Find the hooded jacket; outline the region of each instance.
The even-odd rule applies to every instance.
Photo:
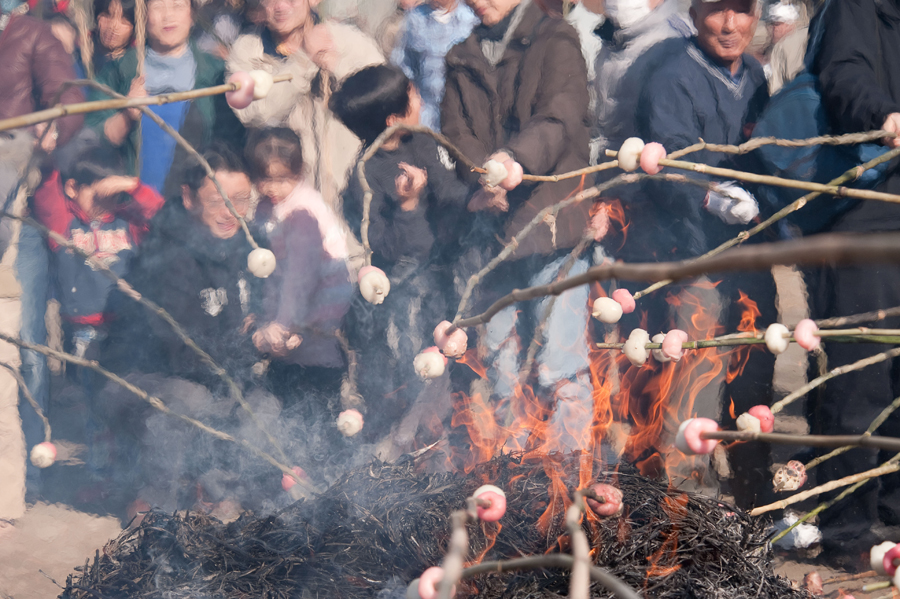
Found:
[[[75,76],[72,57],[68,55],[60,42],[54,37],[49,24],[29,15],[14,15],[0,34],[0,119],[5,119],[52,107],[58,103],[76,103],[85,100],[80,87],[62,88],[64,82],[74,80]],[[76,115],[57,120],[59,137],[56,146],[61,146],[68,142],[82,126],[84,117]]]
[[[496,67],[491,66],[481,49],[484,26],[479,26],[467,39],[450,50],[447,56],[445,95],[441,106],[442,131],[473,163],[482,164],[495,150],[508,149],[528,174],[549,175],[583,168],[589,162],[589,116],[586,66],[577,32],[566,21],[546,16],[537,5],[524,0],[521,19]],[[578,188],[581,179],[535,184],[524,183],[508,194],[509,212],[501,216],[499,226],[506,242],[532,220],[539,211],[564,199]],[[517,248],[515,257],[537,254],[548,255],[556,250],[574,247],[582,237],[588,222],[588,204],[583,202],[563,209],[553,218],[547,218]],[[459,173],[473,183],[476,177],[462,166]]]

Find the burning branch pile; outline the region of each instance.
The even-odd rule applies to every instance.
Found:
[[[457,594],[493,598],[560,597],[568,593],[570,575],[553,558],[571,551],[565,517],[572,493],[577,489],[582,455],[555,455],[531,459],[507,454],[479,466],[467,476],[448,474],[422,475],[413,460],[391,466],[378,462],[347,475],[318,498],[301,501],[271,516],[259,517],[247,514],[229,525],[200,514],[150,513],[139,527],[131,529],[105,547],[102,556],[68,579],[64,599],[126,596],[136,598],[216,596],[239,597],[329,597],[340,598],[405,597],[407,584],[443,559],[451,535],[450,513],[465,507],[467,498],[487,480],[506,491],[507,511],[499,523],[468,523],[471,564],[547,554],[546,570],[471,575],[475,570],[465,569]],[[765,523],[716,500],[669,489],[666,483],[650,480],[621,465],[616,472],[594,462],[595,479],[616,485],[623,494],[624,513],[603,518],[588,509],[581,525],[590,545],[590,560],[649,597],[806,597],[805,593],[772,573]],[[601,584],[591,584],[591,597],[611,597]]]

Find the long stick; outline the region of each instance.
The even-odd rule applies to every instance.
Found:
[[[846,373],[854,371],[900,356],[900,348],[896,348],[859,360],[856,362],[835,368],[825,374],[814,379],[796,390],[781,400],[775,403],[771,408],[773,414],[780,412],[786,406],[807,394],[811,390],[817,387],[831,379]]]
[[[454,323],[455,328],[464,328],[486,323],[503,308],[518,302],[551,295],[558,295],[566,290],[592,282],[613,278],[650,281],[675,280],[713,273],[756,270],[782,264],[842,264],[864,262],[900,262],[900,234],[879,233],[864,235],[825,234],[794,241],[771,243],[733,249],[720,255],[702,259],[676,262],[642,263],[631,264],[621,263],[606,264],[590,268],[587,272],[555,283],[516,290],[498,300],[483,313]]]
[[[772,538],[770,542],[773,544],[788,534],[797,527],[823,511],[829,508],[838,502],[851,494],[867,483],[871,479],[865,479],[854,484],[843,491],[838,495],[832,499],[822,503],[812,510],[799,518],[792,524]]]
[[[34,398],[29,389],[24,379],[21,375],[18,369],[4,362],[0,362],[0,367],[6,368],[16,381],[19,388],[32,408],[34,409],[37,415],[42,421],[44,432],[44,442],[51,442],[51,427],[49,421],[40,406]]]
[[[462,579],[467,579],[483,574],[550,568],[569,569],[573,567],[574,560],[571,556],[563,554],[547,554],[538,556],[532,556],[502,561],[495,561],[483,562],[465,569],[462,575]],[[597,566],[591,565],[589,572],[592,580],[602,584],[619,599],[640,599],[640,595],[625,583],[605,570]]]
[[[732,442],[750,442],[754,441],[782,445],[794,445],[810,447],[842,447],[846,446],[870,448],[900,452],[900,438],[874,436],[870,434],[852,435],[808,435],[776,433],[767,433],[747,431],[723,431],[702,432],[699,437],[708,440],[716,440]]]
[[[872,421],[863,435],[870,435],[876,431],[887,419],[890,415],[900,407],[900,397],[896,397],[890,405],[883,409],[881,413]],[[808,471],[826,461],[850,450],[853,446],[844,446],[836,449],[826,454],[813,459],[805,465],[806,470]]]
[[[789,179],[767,175],[762,175],[686,161],[664,158],[659,160],[659,165],[689,171],[743,181],[745,182],[811,191],[823,194],[860,199],[878,200],[893,203],[900,203],[899,195],[845,187],[838,185],[817,183],[813,182]],[[608,156],[615,152],[607,151]]]
[[[290,475],[298,483],[311,492],[317,491],[309,482],[299,477],[287,466],[243,439],[237,439],[228,434],[213,428],[193,418],[173,411],[161,400],[157,397],[153,396],[119,376],[103,368],[95,361],[85,359],[41,345],[31,343],[0,333],[0,340],[10,343],[19,347],[40,353],[60,360],[90,369],[118,384],[146,402],[159,411],[179,419],[221,440],[237,443],[268,462],[286,474]]]
[[[792,203],[778,211],[767,219],[747,231],[744,231],[694,260],[699,260],[714,256],[743,242],[805,206],[806,204],[822,195],[818,192],[812,192],[796,200]],[[838,177],[830,181],[828,185],[837,186],[860,177],[864,171],[874,168],[900,155],[900,148],[896,148],[862,165],[850,169]],[[645,289],[635,293],[633,298],[638,299],[671,283],[671,280],[663,280],[657,282]]]
[[[789,506],[815,496],[843,487],[857,483],[864,483],[871,479],[896,472],[900,469],[900,465],[895,462],[889,462],[877,468],[836,480],[771,504],[753,509],[750,513],[751,516],[757,516],[771,511],[783,509]]]
[[[120,98],[109,100],[100,100],[62,105],[28,114],[6,119],[0,120],[0,131],[30,126],[35,124],[62,117],[114,109],[138,108],[144,106],[160,105],[222,94],[226,92],[238,90],[240,86],[235,83],[226,83],[220,85],[181,92],[136,98]],[[289,81],[292,75],[281,75],[274,78],[275,82]]]
[[[895,472],[900,470],[900,465],[895,462],[892,460],[874,469],[842,478],[819,486],[765,506],[758,507],[749,512],[751,516],[757,516],[771,511],[783,509],[789,506],[820,494],[866,480]]]

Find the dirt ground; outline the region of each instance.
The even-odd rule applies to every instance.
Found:
[[[81,443],[82,418],[76,398],[66,399],[66,393],[56,393],[52,415],[55,438],[68,440],[61,444],[59,462],[46,472],[45,485],[47,489],[42,500],[29,505],[26,514],[13,522],[0,521],[0,599],[45,599],[57,596],[68,575],[93,556],[109,540],[121,533],[121,501],[86,483],[86,472],[82,460],[84,447]],[[832,570],[817,562],[815,548],[803,552],[778,550],[776,571],[799,583],[808,572],[816,570],[825,582],[844,573]],[[799,276],[787,269],[780,269],[775,272],[780,291],[782,320],[790,325],[806,315]],[[776,368],[776,383],[784,393],[806,382],[806,353],[792,345],[791,350],[779,356]],[[859,599],[892,596],[886,589],[864,594],[858,590],[865,584],[877,579],[869,579],[827,584],[825,588],[827,597],[839,597],[843,592],[851,593]],[[806,427],[802,416],[802,406],[795,404],[778,417],[777,431],[804,432]],[[776,449],[776,462],[785,462],[792,449]],[[64,381],[58,377],[53,381],[58,388]]]

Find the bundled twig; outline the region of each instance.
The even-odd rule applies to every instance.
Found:
[[[340,597],[344,599],[370,599],[396,592],[444,556],[453,529],[447,517],[487,481],[507,491],[508,504],[501,528],[469,522],[466,527],[472,553],[486,560],[463,570],[457,596],[476,593],[485,599],[518,599],[566,596],[573,559],[557,552],[569,535],[564,520],[568,489],[578,489],[581,468],[592,465],[585,455],[502,455],[466,473],[426,474],[414,459],[391,465],[375,462],[348,474],[323,494],[260,518],[248,513],[228,526],[204,515],[149,513],[143,523],[107,546],[98,561],[71,577],[63,599],[88,599],[90,590],[105,596],[178,599],[201,596],[256,597]],[[592,478],[615,483],[622,492],[626,515],[581,523],[592,550],[590,567],[592,599],[652,597],[674,599],[688,596],[703,599],[734,599],[752,596],[802,599],[807,596],[773,573],[766,523],[720,501],[671,489],[666,482],[647,479],[622,463],[615,473],[594,461]]]

